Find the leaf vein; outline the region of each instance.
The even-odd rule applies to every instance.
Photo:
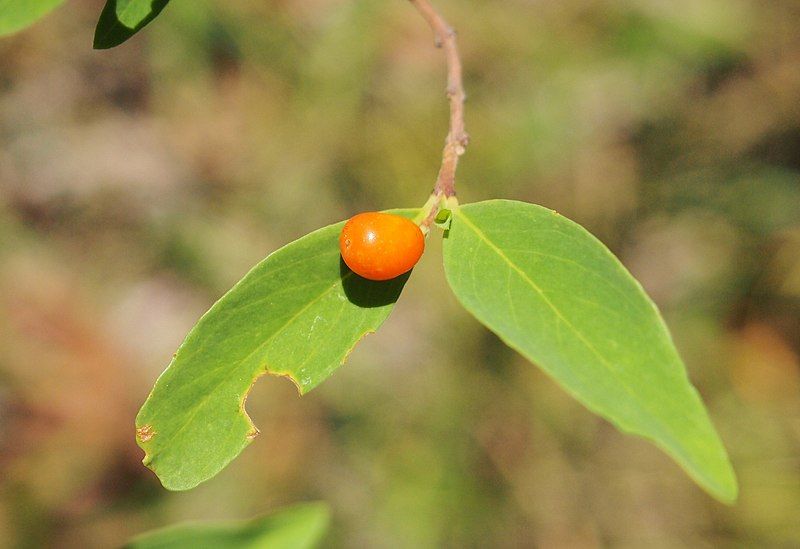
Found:
[[[618,371],[564,315],[552,302],[538,285],[522,270],[498,247],[460,210],[459,215],[464,222],[476,235],[481,240],[511,268],[536,292],[564,325],[571,330],[586,348],[599,359],[600,363],[618,380],[620,384],[631,397],[650,418],[655,424],[668,433],[670,438],[674,439],[671,428],[660,420],[651,411],[624,379],[618,375]],[[680,444],[675,447],[680,448]]]

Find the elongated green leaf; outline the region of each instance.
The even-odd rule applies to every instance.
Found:
[[[170,0],[107,0],[96,27],[94,39],[94,49],[107,49],[123,43],[154,19],[163,9]]]
[[[0,0],[0,36],[8,35],[21,30],[31,25],[64,2],[64,0]]]
[[[157,474],[166,488],[176,490],[188,489],[215,475],[259,433],[244,410],[245,399],[256,378],[266,373],[289,377],[303,394],[319,384],[341,365],[352,348],[365,334],[375,331],[388,315],[401,292],[409,274],[384,282],[368,281],[350,272],[339,257],[338,238],[343,222],[316,231],[274,252],[254,268],[209,310],[187,336],[168,368],[159,379],[137,417],[137,442],[145,451],[144,463]],[[416,211],[395,212],[411,217]]]
[[[186,548],[243,549],[309,549],[316,547],[326,532],[330,521],[330,511],[325,503],[318,502],[299,505],[284,509],[272,515],[247,521],[209,524],[205,523],[191,523],[164,528],[138,536],[125,546],[129,549],[182,549]]]
[[[479,320],[512,347],[542,368],[578,400],[622,430],[646,437],[667,452],[708,492],[725,503],[734,501],[737,494],[736,479],[723,446],[694,387],[689,382],[684,367],[656,307],[635,280],[605,246],[583,228],[555,212],[536,205],[504,200],[494,200],[457,207],[443,252],[447,278],[459,301]]]

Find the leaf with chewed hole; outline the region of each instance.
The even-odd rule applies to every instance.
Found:
[[[158,380],[136,419],[137,442],[145,452],[144,463],[156,473],[165,487],[172,490],[189,489],[214,476],[244,449],[258,432],[243,408],[247,395],[256,378],[267,373],[291,378],[303,395],[328,377],[342,364],[351,350],[363,336],[376,330],[387,317],[400,294],[410,273],[385,282],[370,281],[353,274],[340,259],[338,239],[344,221],[313,232],[274,252],[256,266],[211,308],[189,333],[168,367]],[[417,210],[401,210],[392,213],[412,218]]]
[[[223,549],[311,549],[318,546],[328,529],[330,521],[330,510],[327,504],[319,502],[301,504],[283,509],[271,515],[250,520],[221,523],[188,523],[167,527],[140,535],[133,539],[126,545],[126,549],[182,549],[187,547]]]
[[[464,307],[514,349],[543,369],[579,401],[623,430],[648,438],[678,462],[699,485],[724,503],[736,500],[737,482],[725,450],[694,387],[687,378],[686,371],[659,312],[640,285],[602,243],[577,224],[541,206],[506,200],[493,200],[455,207],[444,247],[444,262],[448,282]]]
[[[34,23],[64,2],[64,0],[38,0],[6,1],[0,0],[0,36],[8,35],[26,28]]]

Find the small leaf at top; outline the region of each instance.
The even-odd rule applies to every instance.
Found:
[[[4,36],[24,29],[31,25],[64,2],[64,0],[32,0],[4,1],[0,0],[0,36]]]
[[[158,15],[170,0],[107,0],[96,27],[93,45],[95,49],[107,49],[123,43],[144,27]]]
[[[543,369],[580,402],[621,429],[648,438],[677,461],[697,483],[722,502],[732,503],[737,497],[737,484],[729,459],[698,394],[692,385],[659,312],[635,279],[601,242],[580,226],[553,211],[533,204],[504,200],[493,200],[456,207],[444,249],[445,274],[457,298],[472,314],[510,346]]]
[[[357,342],[366,334],[375,331],[387,317],[400,294],[409,274],[384,282],[369,281],[354,274],[345,266],[339,254],[338,237],[344,221],[315,231],[277,250],[256,266],[211,308],[190,332],[144,404],[136,419],[137,441],[146,454],[143,462],[156,473],[165,487],[174,490],[189,489],[212,477],[240,453],[258,433],[244,409],[245,400],[254,380],[266,373],[289,377],[303,394],[315,387],[341,365]],[[417,210],[392,212],[412,218]]]
[[[187,547],[223,549],[311,549],[317,546],[328,530],[330,519],[330,510],[324,502],[302,504],[287,508],[268,516],[245,521],[222,523],[187,523],[164,528],[143,534],[133,539],[126,545],[126,549],[183,549]]]

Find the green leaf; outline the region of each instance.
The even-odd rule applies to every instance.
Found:
[[[449,230],[452,213],[450,209],[442,208],[444,209],[439,210],[434,218],[434,222],[436,226],[445,231]]]
[[[225,523],[190,523],[164,528],[137,536],[125,546],[129,549],[182,549],[186,547],[224,549],[309,549],[316,547],[328,529],[330,520],[330,511],[327,505],[322,502],[297,505],[280,511],[272,515],[245,521]]]
[[[108,0],[101,14],[95,31],[94,44],[94,49],[107,49],[123,43],[154,19],[163,9],[170,0]]]
[[[353,347],[365,334],[375,331],[387,317],[400,294],[409,274],[384,282],[369,281],[352,273],[340,259],[338,237],[344,222],[318,230],[274,252],[256,266],[207,312],[190,332],[143,406],[136,419],[137,441],[146,453],[143,462],[157,474],[165,487],[174,490],[188,489],[214,476],[249,444],[258,432],[244,409],[245,399],[255,380],[265,373],[289,377],[303,395],[329,376],[342,364]],[[411,218],[417,210],[394,211]]]
[[[64,0],[0,0],[0,36],[4,36],[24,29],[31,25],[64,2]]]
[[[592,411],[614,423],[619,429],[648,438],[677,461],[698,484],[724,503],[735,501],[738,487],[727,454],[687,373],[657,308],[638,283],[604,245],[582,227],[551,210],[531,204],[504,200],[494,200],[461,206],[455,210],[443,251],[447,279],[462,305],[506,343],[540,367]]]

